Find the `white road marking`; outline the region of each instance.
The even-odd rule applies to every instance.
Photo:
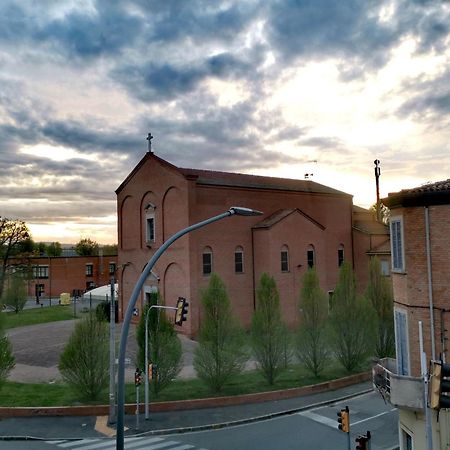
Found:
[[[335,420],[329,418],[315,413],[311,411],[303,411],[303,412],[296,413],[298,414],[311,419],[317,422],[331,427],[337,429],[338,427],[337,419]]]

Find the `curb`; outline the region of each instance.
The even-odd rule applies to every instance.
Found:
[[[219,429],[252,423],[289,415],[295,414],[299,412],[324,406],[339,402],[372,392],[372,388],[340,397],[311,404],[296,408],[254,417],[219,423],[195,426],[157,430],[151,430],[144,432],[131,435],[131,434],[126,437],[135,437],[149,435],[161,435],[180,434],[190,432],[194,432],[215,429]]]
[[[275,400],[287,399],[330,390],[334,390],[362,382],[367,381],[371,379],[371,371],[354,375],[313,385],[305,386],[304,387],[227,397],[217,397],[201,399],[151,403],[150,408],[152,412],[161,412],[208,408],[224,406],[239,405],[249,403],[260,403]],[[33,407],[0,407],[0,418],[23,417],[62,416],[92,416],[107,415],[109,411],[109,405],[89,405],[85,406]],[[135,412],[136,404],[127,404],[125,407],[125,413],[131,414]],[[144,405],[141,406],[143,412]]]
[[[296,408],[243,419],[218,423],[186,427],[173,428],[156,430],[149,430],[144,432],[133,434],[128,434],[127,437],[136,437],[158,435],[170,435],[211,430],[216,430],[236,426],[248,424],[294,414],[303,411],[329,405],[353,398],[372,392],[374,390],[370,388],[354,393],[332,399],[314,403]],[[30,436],[0,436],[0,441],[14,441],[25,440],[46,441],[59,440],[62,438],[45,438]],[[80,440],[80,437],[71,437],[73,438],[64,437],[64,441]],[[398,446],[391,449],[389,450],[398,450]]]

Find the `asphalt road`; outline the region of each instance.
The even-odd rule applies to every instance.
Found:
[[[200,432],[159,436],[137,436],[126,439],[125,449],[146,450],[164,449],[169,450],[275,450],[310,450],[348,449],[347,435],[337,429],[337,412],[346,406],[350,409],[351,426],[350,441],[352,450],[356,447],[355,439],[358,434],[362,434],[370,430],[372,435],[371,450],[392,449],[397,445],[398,438],[397,423],[398,413],[390,404],[386,405],[377,393],[372,392],[341,402],[277,418],[234,427]],[[27,449],[36,450],[60,450],[64,449],[77,450],[111,450],[115,448],[115,439],[89,438],[76,441],[12,441],[2,443],[7,445],[6,449],[17,450]]]

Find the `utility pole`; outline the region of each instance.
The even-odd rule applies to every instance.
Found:
[[[116,423],[115,400],[115,392],[116,388],[115,383],[115,319],[115,277],[113,272],[110,279],[111,287],[110,318],[110,357],[109,368],[110,372],[109,383],[109,418],[108,423],[112,424]]]
[[[381,220],[380,207],[380,202],[379,183],[379,179],[381,172],[381,170],[379,166],[380,164],[380,160],[376,159],[375,161],[374,159],[375,169],[374,167],[376,186],[376,217],[378,222],[382,221]]]

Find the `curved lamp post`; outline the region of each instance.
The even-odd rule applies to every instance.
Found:
[[[117,421],[116,450],[124,450],[124,429],[125,385],[125,354],[128,334],[134,308],[146,279],[151,272],[154,265],[167,248],[175,241],[186,234],[199,228],[233,215],[250,216],[262,215],[262,212],[248,208],[242,207],[231,207],[228,211],[188,227],[176,233],[167,240],[155,253],[144,268],[132,292],[124,317],[120,341],[118,364],[118,400]]]

